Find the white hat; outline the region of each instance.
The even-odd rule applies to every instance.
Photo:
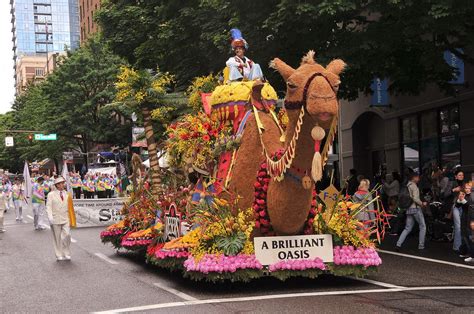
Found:
[[[66,182],[64,178],[60,176],[54,180],[54,185],[64,182]]]

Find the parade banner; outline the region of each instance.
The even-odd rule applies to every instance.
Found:
[[[77,228],[85,227],[106,226],[113,224],[122,219],[120,212],[124,204],[125,198],[111,198],[107,199],[73,199],[74,209],[76,214]]]
[[[329,234],[324,234],[322,235],[290,236],[270,237],[255,237],[254,240],[255,254],[258,261],[263,265],[271,265],[286,260],[307,260],[319,258],[324,262],[333,262],[333,249],[332,236]]]

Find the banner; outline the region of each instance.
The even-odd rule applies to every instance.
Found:
[[[74,199],[73,202],[74,208],[76,215],[76,222],[78,228],[84,227],[107,226],[117,222],[122,219],[120,212],[123,207],[126,198],[110,198],[108,199]]]
[[[376,77],[372,82],[371,87],[370,87],[372,91],[371,104],[373,106],[388,106],[389,104],[388,84],[388,80],[387,79],[383,79]]]
[[[444,59],[449,66],[453,68],[455,71],[453,79],[448,83],[455,84],[464,84],[465,80],[464,69],[464,61],[455,54],[452,52],[448,50],[447,49],[444,53]],[[463,50],[458,48],[457,50],[461,53],[463,53]]]
[[[333,262],[333,249],[332,236],[328,234],[324,234],[322,235],[290,236],[268,237],[255,237],[254,242],[255,254],[258,261],[263,265],[270,265],[285,260],[305,260],[319,258],[324,262]]]

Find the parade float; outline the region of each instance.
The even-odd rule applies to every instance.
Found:
[[[321,274],[364,276],[382,263],[375,249],[376,243],[382,239],[388,221],[376,191],[370,192],[362,203],[354,202],[331,185],[322,191],[316,191],[316,183],[320,181],[337,128],[339,75],[346,65],[340,60],[333,60],[325,67],[315,62],[313,52],[309,52],[296,70],[279,59],[272,60],[271,66],[280,73],[286,83],[287,89],[283,110],[276,109],[277,95],[268,82],[254,81],[225,82],[216,86],[211,94],[202,93],[203,110],[185,116],[168,127],[167,152],[172,166],[194,176],[190,187],[164,188],[159,195],[151,195],[147,189],[142,188],[135,191],[125,205],[123,211],[124,219],[101,233],[102,242],[111,242],[116,248],[144,252],[147,263],[175,271],[195,280],[220,281],[246,281],[264,276],[273,276],[283,280],[293,276],[316,277]],[[362,211],[371,212],[373,219],[359,222],[357,216]]]

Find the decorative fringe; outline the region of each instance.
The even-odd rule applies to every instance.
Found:
[[[322,178],[322,160],[321,155],[319,151],[316,151],[313,157],[311,170],[311,174],[314,181],[317,182],[321,180]]]

